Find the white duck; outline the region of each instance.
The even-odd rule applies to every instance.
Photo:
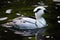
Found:
[[[41,16],[44,14],[44,10],[46,10],[44,7],[40,6],[36,7],[34,10],[36,19],[31,18],[27,17],[19,17],[18,19],[14,19],[13,21],[16,26],[14,27],[21,29],[30,29],[41,28],[46,26],[46,22],[44,18]]]

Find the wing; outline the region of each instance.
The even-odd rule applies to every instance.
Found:
[[[34,24],[36,20],[32,18],[25,17],[21,19],[22,21],[32,23]]]
[[[14,27],[18,27],[20,29],[33,29],[37,28],[35,24],[35,21],[37,20],[30,18],[26,17],[22,17],[22,18],[15,20],[15,24],[18,25]]]
[[[35,23],[36,20],[32,18],[24,17],[21,17],[13,19],[13,22],[18,22],[16,21],[23,23],[27,22],[31,23]]]
[[[25,22],[27,23],[22,23],[17,25],[16,28],[18,26],[19,29],[36,29],[37,28],[35,24],[29,23]]]

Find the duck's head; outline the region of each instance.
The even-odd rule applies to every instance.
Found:
[[[37,7],[32,11],[36,13],[42,10],[44,13],[46,10],[46,8],[42,6],[39,6]]]
[[[32,11],[36,14],[34,15],[38,18],[43,16],[42,15],[46,12],[47,12],[45,8],[46,7],[40,6],[37,7]]]

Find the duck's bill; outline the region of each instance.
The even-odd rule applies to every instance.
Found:
[[[48,13],[48,10],[44,10],[44,13]]]

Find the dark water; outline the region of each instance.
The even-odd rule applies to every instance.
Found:
[[[9,29],[2,27],[0,27],[1,31],[0,29],[0,40],[23,40],[25,37],[23,37],[20,35],[14,34],[12,30],[11,32]],[[28,37],[26,37],[26,38],[27,38]]]

